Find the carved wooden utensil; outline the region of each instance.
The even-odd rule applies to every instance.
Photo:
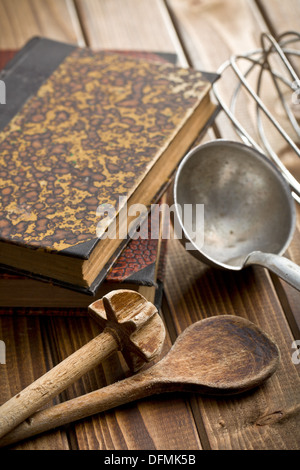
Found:
[[[152,361],[161,351],[165,336],[165,329],[156,307],[137,292],[129,290],[121,289],[109,293],[89,306],[89,312],[105,330],[92,340],[9,400],[0,407],[0,437],[6,434],[44,405],[52,398],[64,390],[88,371],[95,367],[115,351],[120,350],[131,370],[136,371],[146,363]]]
[[[103,388],[36,413],[0,440],[0,446],[4,446],[31,436],[121,405],[136,400],[155,394],[178,391],[189,391],[215,395],[227,395],[240,393],[257,386],[273,374],[279,361],[279,352],[277,346],[257,327],[246,319],[229,315],[220,315],[200,321],[187,328],[178,338],[168,354],[156,364],[145,371]]]

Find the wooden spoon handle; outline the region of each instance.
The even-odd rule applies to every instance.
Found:
[[[105,331],[99,335],[67,358],[52,369],[9,400],[0,407],[0,438],[6,434],[44,405],[52,398],[60,393],[82,376],[86,372],[100,363],[112,353],[118,349],[118,343],[108,331]]]
[[[151,395],[163,391],[163,384],[160,380],[151,374],[155,366],[153,366],[150,371],[141,372],[131,377],[105,387],[38,412],[31,416],[14,429],[0,440],[0,447],[6,446],[27,438],[58,427],[122,405]]]

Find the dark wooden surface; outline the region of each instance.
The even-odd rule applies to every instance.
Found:
[[[216,399],[189,394],[175,394],[145,399],[93,417],[14,446],[13,449],[172,449],[198,450],[203,449],[300,449],[300,391],[299,368],[292,361],[292,342],[300,338],[300,294],[261,268],[250,268],[240,273],[220,272],[204,265],[187,254],[176,239],[168,243],[168,253],[165,282],[165,295],[162,312],[168,331],[165,353],[180,332],[197,320],[219,314],[233,314],[249,319],[268,333],[279,346],[281,357],[279,369],[271,379],[258,389],[230,399]],[[19,49],[31,36],[38,35],[94,48],[131,49],[177,53],[180,65],[187,65],[213,72],[233,53],[242,53],[259,47],[259,32],[270,30],[273,34],[299,28],[300,0],[227,0],[222,2],[214,0],[57,0],[0,0],[0,50]],[[0,337],[7,345],[7,363],[0,365],[0,401],[5,401],[97,334],[99,330],[96,324],[88,318],[50,317],[21,317],[1,316],[0,321]],[[85,393],[124,377],[124,365],[121,357],[116,355],[88,374],[57,398],[57,402]],[[214,131],[210,130],[204,140],[219,136],[238,139],[224,116],[220,114]],[[298,207],[297,231],[286,255],[300,265],[300,216]],[[296,175],[300,173],[299,162],[289,158],[289,165]],[[231,84],[229,80],[222,80],[221,89],[230,92]],[[242,118],[248,118],[248,107],[246,103]]]

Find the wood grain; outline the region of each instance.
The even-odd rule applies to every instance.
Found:
[[[254,3],[250,0],[242,0],[238,2],[234,0],[227,0],[223,2],[216,0],[165,0],[175,23],[191,65],[196,68],[209,71],[215,71],[234,54],[242,54],[259,47],[259,31],[265,29],[265,23]],[[239,102],[237,115],[240,122],[245,125],[249,133],[255,139],[257,136],[252,107],[247,95],[242,95]],[[218,82],[218,91],[226,101],[232,95],[233,87],[236,83],[236,76],[231,70],[227,70],[223,77]],[[216,120],[220,136],[229,139],[240,140],[225,114],[221,113]]]
[[[47,330],[47,321],[39,319],[38,317],[19,317],[15,318],[2,316],[0,319],[0,337],[5,341],[6,347],[6,364],[0,364],[0,390],[1,404],[17,393],[21,389],[25,387],[44,373],[47,369],[53,365]],[[64,430],[52,432],[50,436],[45,435],[14,446],[13,449],[25,450],[50,449],[65,450],[69,449],[68,438]],[[57,399],[49,404],[59,403]]]
[[[300,0],[289,0],[285,2],[281,2],[280,0],[272,0],[272,2],[265,0],[256,0],[258,6],[261,10],[263,15],[267,22],[270,30],[273,34],[277,35],[289,30],[299,31],[300,5]]]
[[[130,50],[130,49],[150,51],[171,52],[176,52],[179,57],[181,65],[186,64],[182,48],[164,5],[163,0],[153,0],[150,2],[146,0],[104,0],[100,1],[96,0],[90,0],[87,2],[83,0],[75,0],[81,19],[88,45],[94,49],[104,48]]]
[[[276,277],[272,277],[276,288],[277,293],[279,297],[287,318],[289,322],[290,327],[293,332],[295,339],[300,339],[300,292],[292,288],[280,279]],[[293,239],[287,251],[286,255],[293,261],[300,266],[300,209],[299,204],[296,205],[297,215],[297,223],[296,228]]]
[[[32,36],[43,36],[51,39],[84,45],[84,39],[74,5],[72,0],[58,0],[54,1],[48,0],[11,0],[0,0],[0,49],[20,49]]]

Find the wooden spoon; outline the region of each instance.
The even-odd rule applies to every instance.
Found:
[[[279,352],[277,346],[257,327],[249,321],[240,317],[228,315],[221,315],[202,320],[190,326],[180,335],[167,355],[155,365],[142,372],[103,388],[36,413],[29,418],[0,440],[0,447],[54,428],[154,394],[177,391],[189,391],[215,395],[225,395],[241,393],[259,385],[274,373],[279,361]]]

